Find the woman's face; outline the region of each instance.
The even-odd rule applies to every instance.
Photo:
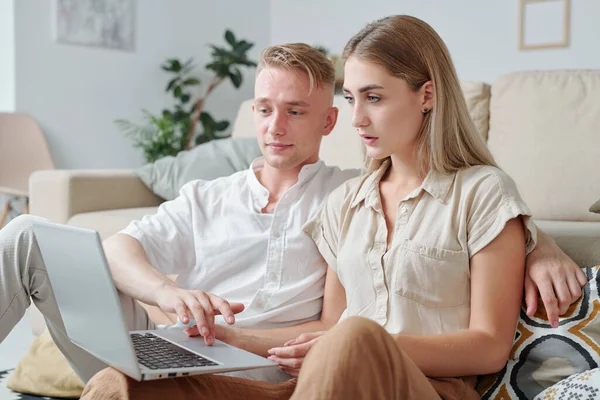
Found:
[[[393,155],[397,155],[403,158],[412,155],[415,149],[416,140],[424,118],[423,109],[430,110],[433,102],[432,95],[431,82],[427,83],[416,92],[411,88],[407,82],[390,74],[383,68],[375,64],[367,62],[351,56],[345,63],[344,76],[344,95],[352,108],[352,123],[365,143],[368,156],[374,159],[382,159]]]

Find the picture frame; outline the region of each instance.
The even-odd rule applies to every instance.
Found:
[[[564,48],[569,46],[570,42],[570,32],[571,0],[519,0],[519,21],[518,44],[519,50],[536,50],[543,49]],[[537,4],[544,4],[542,3],[548,4],[553,3],[557,3],[557,6],[561,7],[562,15],[561,22],[563,27],[554,27],[561,32],[561,38],[558,40],[553,40],[531,43],[527,39],[527,19],[528,7]]]

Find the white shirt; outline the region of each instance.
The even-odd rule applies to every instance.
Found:
[[[260,158],[253,162],[248,170],[210,181],[195,180],[184,185],[176,199],[163,203],[155,214],[133,222],[121,232],[137,239],[143,247],[152,265],[165,274],[178,274],[177,282],[181,287],[213,293],[231,302],[243,303],[247,308],[236,316],[236,327],[264,329],[296,325],[319,317],[322,305],[326,265],[313,240],[302,231],[302,226],[315,215],[331,191],[348,179],[360,175],[358,170],[341,170],[336,167],[328,167],[321,161],[303,167],[299,174],[298,182],[282,195],[273,213],[267,214],[260,212],[268,204],[269,192],[257,179],[256,174],[264,165],[264,159]],[[217,317],[216,322],[224,324],[222,317]]]

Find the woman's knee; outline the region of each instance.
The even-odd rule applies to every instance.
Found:
[[[337,335],[355,340],[361,341],[365,339],[371,338],[375,335],[387,334],[384,328],[375,322],[367,318],[361,317],[350,317],[338,323],[330,332],[333,335]]]

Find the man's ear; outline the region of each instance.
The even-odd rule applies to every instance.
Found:
[[[434,106],[434,87],[431,79],[423,84],[420,90],[422,98],[422,109],[431,110]]]
[[[329,135],[334,128],[336,124],[339,111],[337,107],[330,107],[327,112],[327,114],[324,128],[323,132],[323,136],[325,136]]]

